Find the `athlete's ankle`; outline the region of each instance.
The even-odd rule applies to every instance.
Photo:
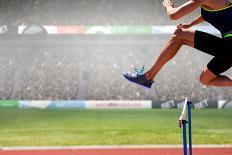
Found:
[[[154,79],[149,76],[150,74],[149,73],[145,73],[145,77],[148,81],[152,81]]]

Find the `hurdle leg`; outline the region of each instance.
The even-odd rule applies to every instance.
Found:
[[[192,155],[192,130],[191,115],[191,103],[189,100],[187,104],[188,104],[188,124],[189,138],[189,155]]]
[[[184,149],[183,147],[184,155],[187,155],[187,139],[186,126],[186,122],[187,124],[186,120],[182,120],[183,130],[183,145]]]

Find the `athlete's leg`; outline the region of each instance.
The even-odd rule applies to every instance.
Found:
[[[170,39],[164,47],[160,55],[154,64],[145,74],[147,79],[149,80],[153,80],[158,73],[165,64],[174,57],[181,47],[183,45],[187,45],[193,47],[194,47],[194,40],[195,30],[189,30],[177,29]]]
[[[206,68],[201,75],[200,78],[201,83],[205,84],[203,85],[212,86],[222,87],[225,86],[232,86],[232,79],[226,76],[220,74],[226,71],[230,68],[232,67],[232,63],[230,59],[223,59],[216,57],[214,57],[209,63]]]
[[[221,87],[228,86],[232,86],[232,79],[226,76],[222,75],[216,75],[212,72],[206,67],[206,68],[203,72],[200,77],[200,82],[205,85],[208,86],[214,86]]]

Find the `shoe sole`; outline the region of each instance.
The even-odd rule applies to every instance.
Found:
[[[124,76],[123,75],[124,79],[125,79],[130,83],[135,84],[137,86],[146,90],[150,90],[151,88],[141,85],[137,83],[133,82],[129,80]]]

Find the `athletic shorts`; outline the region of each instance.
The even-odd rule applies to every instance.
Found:
[[[232,67],[232,37],[225,38],[221,38],[204,32],[198,31],[196,31],[194,39],[194,48],[211,55],[215,57],[208,63],[207,67],[210,71],[216,75],[220,75],[222,73],[226,71]]]

